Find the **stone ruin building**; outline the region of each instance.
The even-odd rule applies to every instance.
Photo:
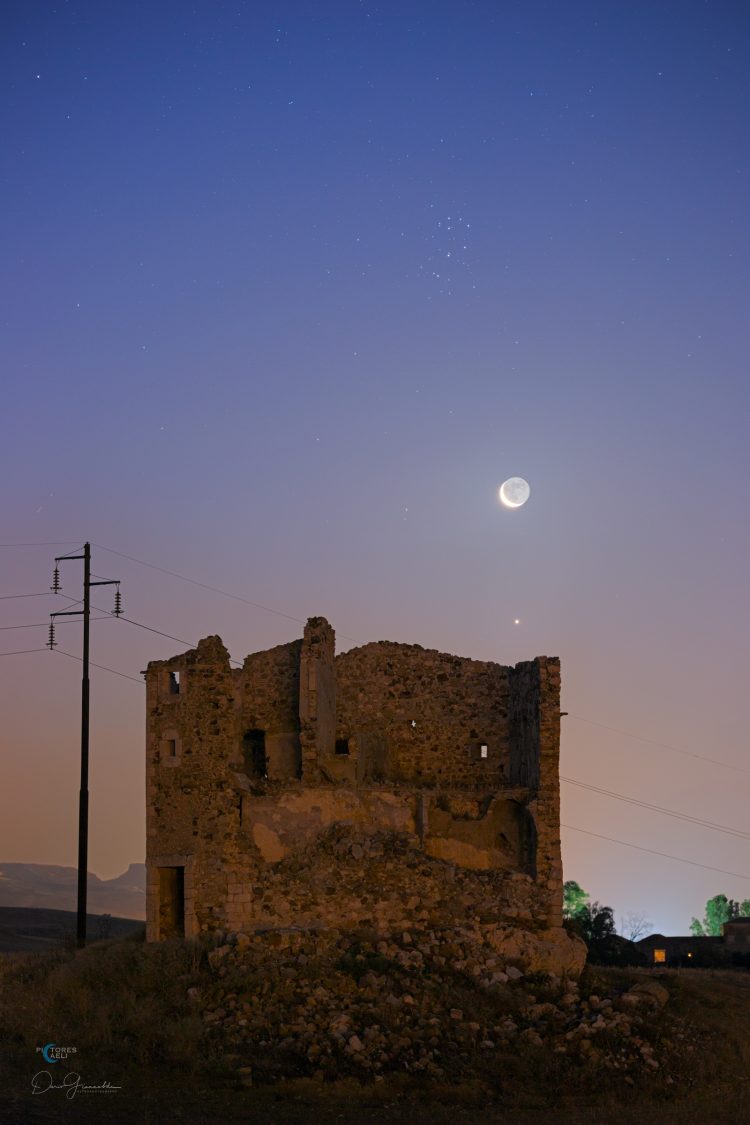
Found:
[[[376,642],[335,656],[334,631],[324,617],[309,618],[301,639],[250,655],[234,670],[219,636],[205,637],[194,650],[147,666],[147,939],[153,941],[176,935],[296,927],[322,928],[376,921],[381,926],[409,908],[408,888],[392,886],[393,877],[358,888],[336,886],[335,858],[320,861],[327,869],[294,885],[294,857],[310,857],[324,834],[348,827],[364,840],[403,837],[416,854],[430,857],[438,879],[467,869],[488,878],[484,907],[493,919],[532,931],[561,948],[571,943],[562,927],[562,883],[559,824],[560,671],[558,658],[541,657],[509,667],[398,643]],[[289,882],[277,882],[289,867]]]

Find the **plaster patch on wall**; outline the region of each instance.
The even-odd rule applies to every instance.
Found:
[[[295,815],[317,814],[318,822],[327,824],[354,811],[358,803],[356,795],[351,792],[340,792],[314,788],[298,792],[283,794],[278,799],[279,808]]]
[[[282,843],[278,834],[262,823],[254,823],[252,830],[253,839],[263,858],[267,862],[274,863],[284,858],[288,850]]]
[[[356,825],[371,831],[398,831],[413,833],[415,829],[414,802],[410,796],[384,792],[359,794],[351,791],[318,788],[270,797],[244,798],[243,815],[251,829],[254,840],[264,852],[256,835],[260,828],[273,835],[285,852],[296,846],[304,846],[316,838],[319,833],[337,823]]]
[[[427,854],[439,859],[467,868],[477,870],[489,870],[503,865],[503,857],[493,849],[481,848],[462,840],[439,837],[430,837],[425,840],[424,849]]]
[[[412,833],[416,831],[415,811],[413,807],[414,803],[413,799],[394,793],[380,792],[371,794],[363,794],[362,803],[365,813],[366,822],[380,828]]]

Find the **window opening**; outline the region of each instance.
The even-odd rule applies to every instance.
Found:
[[[243,746],[246,772],[252,777],[265,779],[268,775],[265,742],[265,730],[255,729],[247,732],[243,740]]]

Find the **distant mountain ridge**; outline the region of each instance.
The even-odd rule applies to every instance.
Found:
[[[20,863],[0,863],[0,906],[42,908],[69,911],[75,911],[77,906],[77,869],[73,867]],[[143,920],[145,916],[146,864],[131,864],[124,873],[110,880],[102,880],[92,872],[88,872],[87,889],[87,912],[93,914],[105,913],[124,918]]]

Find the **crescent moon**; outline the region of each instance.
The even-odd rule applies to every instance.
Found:
[[[513,509],[519,508],[525,504],[529,497],[530,493],[530,488],[527,481],[519,477],[514,477],[507,480],[499,487],[499,498],[502,504],[507,507]]]

